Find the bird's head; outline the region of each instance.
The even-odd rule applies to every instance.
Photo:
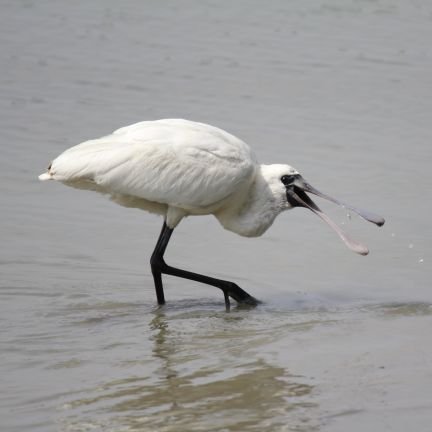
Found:
[[[280,205],[286,209],[297,207],[303,207],[310,210],[326,222],[339,236],[351,250],[362,255],[367,255],[369,251],[367,247],[349,237],[346,233],[321,210],[308,195],[309,193],[328,200],[332,202],[356,213],[365,220],[373,223],[381,227],[385,222],[384,218],[378,215],[372,213],[352,206],[318,191],[305,180],[296,169],[288,165],[267,165],[265,171],[265,176],[272,191],[280,200]]]

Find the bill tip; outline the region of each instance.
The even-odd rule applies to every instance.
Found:
[[[384,225],[385,224],[385,220],[386,219],[382,218],[378,220],[377,225],[380,227]]]
[[[355,252],[360,255],[364,256],[368,255],[370,251],[369,250],[366,246],[361,244],[357,244],[357,247],[351,249]]]

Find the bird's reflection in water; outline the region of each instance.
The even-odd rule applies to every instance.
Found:
[[[243,333],[237,329],[232,337],[228,329],[238,317],[233,314],[220,315],[225,324],[194,335],[188,332],[183,333],[177,316],[172,318],[162,310],[157,310],[151,324],[154,337],[153,357],[159,362],[158,379],[154,384],[135,388],[130,398],[115,405],[113,411],[126,413],[121,423],[133,430],[161,430],[168,431],[189,430],[225,430],[236,431],[255,430],[266,431],[287,430],[287,421],[292,422],[293,430],[313,430],[307,411],[315,405],[307,401],[307,396],[311,393],[312,387],[289,375],[284,368],[274,366],[252,354],[247,345],[256,346],[256,342],[247,331]],[[187,313],[181,315],[180,321],[187,321]]]
[[[96,397],[74,400],[73,407],[92,417],[86,423],[101,428],[105,431],[154,431],[207,431],[211,430],[248,431],[312,431],[316,429],[316,405],[310,401],[313,388],[305,378],[290,375],[284,367],[272,364],[260,354],[266,352],[266,346],[275,336],[274,329],[264,327],[263,322],[255,328],[253,324],[258,319],[246,311],[239,310],[215,312],[215,303],[184,306],[185,302],[179,302],[175,305],[153,310],[153,317],[149,325],[153,344],[151,352],[142,352],[142,359],[137,362],[131,362],[123,378],[107,382],[90,393],[96,393]]]

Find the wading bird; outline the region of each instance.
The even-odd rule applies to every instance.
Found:
[[[235,283],[179,269],[165,263],[164,254],[173,231],[184,217],[191,215],[214,215],[224,228],[242,236],[255,237],[262,235],[281,212],[296,207],[304,207],[315,213],[331,226],[350,249],[365,256],[369,249],[353,240],[322,212],[306,193],[311,193],[340,205],[356,213],[366,220],[380,226],[385,223],[382,217],[350,206],[320,192],[306,182],[295,168],[284,164],[260,165],[248,145],[234,136],[218,128],[206,124],[178,119],[165,119],[154,121],[145,121],[121,128],[102,138],[87,141],[68,149],[51,162],[46,172],[39,176],[39,180],[55,180],[75,188],[91,190],[108,195],[111,200],[123,206],[137,208],[162,215],[164,219],[163,227],[150,261],[158,303],[165,304],[162,277],[163,273],[215,286],[223,291],[227,308],[231,297],[240,303],[257,304],[257,300],[242,289]]]

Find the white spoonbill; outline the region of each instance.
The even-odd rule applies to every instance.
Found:
[[[46,172],[39,176],[39,180],[56,180],[75,188],[92,190],[109,196],[111,200],[121,205],[145,210],[164,216],[163,227],[150,261],[158,303],[165,304],[162,280],[162,274],[172,275],[208,284],[219,288],[223,291],[227,308],[231,297],[240,303],[256,304],[257,300],[232,282],[218,279],[172,267],[164,262],[164,254],[173,231],[183,218],[190,215],[214,215],[224,228],[243,236],[252,237],[260,236],[269,228],[280,213],[294,207],[305,207],[315,213],[330,225],[350,249],[365,256],[369,249],[353,240],[322,212],[306,193],[311,193],[354,211],[366,220],[380,226],[385,223],[382,217],[353,207],[321,193],[306,182],[295,168],[284,164],[259,165],[249,146],[234,136],[218,128],[206,124],[179,119],[165,119],[155,121],[145,121],[121,128],[102,138],[87,141],[68,149],[51,162]]]

